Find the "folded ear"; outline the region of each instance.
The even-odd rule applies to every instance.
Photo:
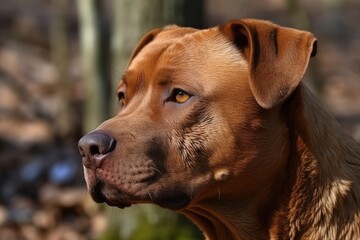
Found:
[[[282,102],[290,95],[299,84],[304,74],[311,56],[315,56],[316,52],[316,38],[309,32],[288,28],[282,27],[267,21],[247,19],[241,20],[233,20],[220,27],[220,31],[232,41],[242,52],[249,63],[249,79],[250,87],[258,104],[264,108],[269,109]]]
[[[161,29],[157,28],[152,30],[143,36],[135,48],[132,52],[132,53],[129,60],[128,65],[129,66],[132,61],[141,50],[148,44],[152,41],[153,41],[157,34],[162,31]]]

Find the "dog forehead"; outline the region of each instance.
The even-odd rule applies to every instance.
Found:
[[[170,69],[170,73],[177,75],[181,74],[181,78],[200,80],[207,84],[212,84],[213,80],[226,78],[227,75],[235,75],[240,74],[242,70],[247,71],[247,63],[241,53],[217,28],[213,28],[202,30],[176,27],[170,30],[166,30],[158,35],[155,39],[143,48],[133,60],[129,66],[128,71],[133,72],[145,72],[149,76],[163,69]],[[154,81],[162,79],[152,78]]]
[[[143,47],[132,61],[128,67],[128,71],[136,70],[143,65],[153,65],[157,64],[157,61],[164,52],[170,47],[179,43],[186,36],[194,32],[198,31],[197,29],[189,28],[184,28],[173,25],[164,28],[161,32],[154,37],[154,39]]]

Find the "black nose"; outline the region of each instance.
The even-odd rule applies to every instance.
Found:
[[[107,154],[112,151],[113,151],[116,145],[116,140],[107,134],[103,132],[98,131],[94,131],[82,137],[79,141],[78,145],[79,151],[82,156],[84,166],[89,168],[94,167],[99,167]]]

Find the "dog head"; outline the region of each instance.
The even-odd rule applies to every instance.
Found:
[[[154,203],[170,209],[181,210],[220,196],[249,194],[260,187],[264,188],[283,166],[280,160],[287,154],[285,138],[287,132],[284,128],[279,113],[279,108],[299,84],[307,67],[310,56],[315,54],[317,40],[308,32],[282,27],[266,21],[245,19],[231,21],[221,26],[203,30],[173,26],[154,30],[144,36],[133,52],[126,70],[118,87],[119,110],[116,116],[104,122],[94,131],[83,137],[79,143],[88,188],[93,198],[98,202],[103,202],[120,207],[124,207],[137,203]]]

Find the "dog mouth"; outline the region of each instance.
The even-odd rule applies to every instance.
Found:
[[[131,203],[123,199],[123,197],[119,197],[120,193],[115,189],[107,189],[104,182],[100,180],[96,180],[95,184],[89,190],[91,196],[93,200],[97,203],[105,203],[110,206],[115,206],[122,209],[131,206]]]
[[[99,181],[97,181],[94,186],[92,190],[90,192],[91,196],[94,201],[98,203],[102,203],[105,202],[106,198],[102,192],[101,190],[104,184],[103,182]]]
[[[156,188],[156,190],[150,188],[137,195],[136,196],[111,186],[100,179],[96,179],[93,184],[89,186],[89,192],[93,200],[98,203],[105,203],[110,206],[114,206],[122,209],[131,206],[132,204],[151,203],[155,204],[163,208],[169,209],[174,211],[184,209],[189,205],[192,198],[189,194],[186,193],[185,188],[180,187],[164,190],[160,190]]]

